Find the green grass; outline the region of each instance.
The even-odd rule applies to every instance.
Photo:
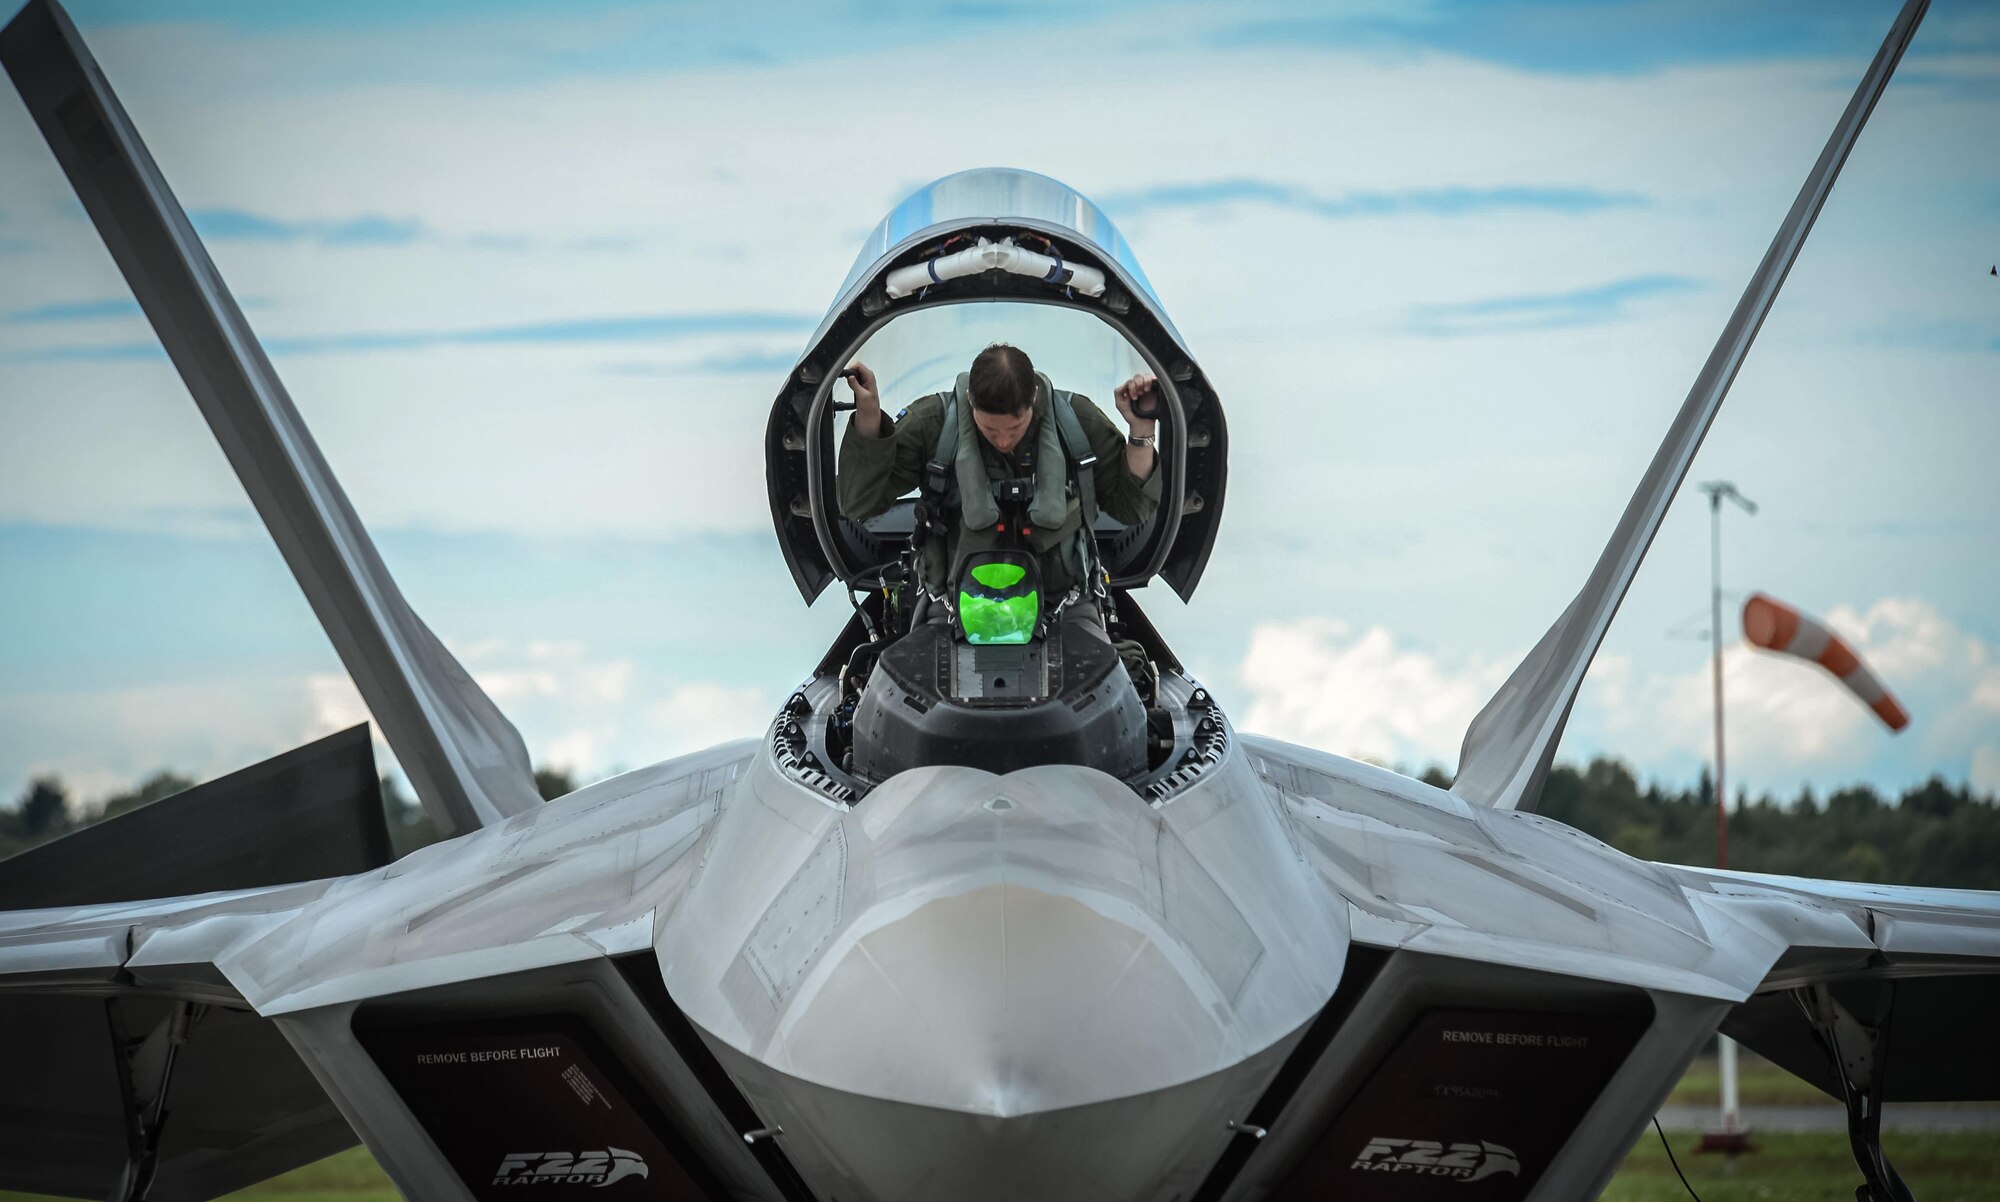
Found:
[[[399,1196],[366,1148],[357,1147],[226,1197],[247,1202],[262,1200],[293,1202],[396,1202]]]
[[[398,1202],[399,1196],[366,1148],[357,1147],[224,1197],[239,1202]],[[69,1202],[40,1195],[0,1191],[0,1202]]]
[[[1669,1131],[1675,1155],[1703,1202],[1814,1202],[1851,1197],[1860,1179],[1843,1132],[1754,1134],[1758,1152],[1735,1159],[1695,1153],[1696,1133]],[[1889,1133],[1884,1142],[1891,1159],[1922,1202],[2000,1202],[2000,1137],[1990,1133]],[[397,1202],[398,1196],[365,1148],[355,1148],[227,1197],[241,1202]],[[1603,1196],[1611,1202],[1685,1202],[1688,1196],[1674,1172],[1656,1134],[1646,1131]],[[1745,1053],[1740,1062],[1740,1088],[1745,1106],[1807,1104],[1829,1101],[1818,1090],[1762,1059]],[[1712,1056],[1696,1060],[1669,1099],[1673,1105],[1717,1105],[1717,1066]],[[58,1202],[38,1196],[0,1191],[0,1202]]]
[[[1747,1051],[1739,1052],[1739,1093],[1743,1106],[1832,1104],[1832,1100],[1816,1087],[1768,1061]],[[1669,1104],[1720,1106],[1719,1063],[1713,1056],[1702,1056],[1694,1062],[1669,1097]]]
[[[1861,1179],[1850,1154],[1845,1132],[1753,1134],[1757,1152],[1735,1159],[1692,1152],[1699,1138],[1692,1133],[1668,1132],[1681,1168],[1703,1202],[1811,1202],[1852,1197]],[[1994,1170],[2000,1166],[2000,1138],[1990,1133],[1891,1133],[1884,1137],[1884,1148],[1915,1196],[1925,1202],[1987,1202],[2000,1199],[2000,1183]],[[1687,1202],[1688,1194],[1674,1174],[1656,1133],[1646,1132],[1602,1197],[1609,1202]]]
[[[1851,1197],[1860,1180],[1842,1133],[1757,1135],[1758,1152],[1735,1160],[1692,1152],[1697,1137],[1689,1132],[1668,1133],[1682,1168],[1703,1202],[1814,1202]],[[1989,1133],[1891,1133],[1885,1142],[1891,1158],[1922,1202],[2000,1202],[2000,1139]],[[359,1147],[227,1197],[242,1202],[397,1202],[398,1196],[367,1152]],[[1686,1202],[1688,1196],[1670,1166],[1657,1136],[1648,1130],[1603,1196],[1609,1202]],[[40,1202],[40,1196],[0,1192],[6,1202]]]

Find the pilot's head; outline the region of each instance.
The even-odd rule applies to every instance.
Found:
[[[986,441],[1002,454],[1012,452],[1025,435],[1033,419],[1036,382],[1032,363],[1024,352],[1008,344],[992,344],[976,356],[970,370],[968,392],[975,424]]]

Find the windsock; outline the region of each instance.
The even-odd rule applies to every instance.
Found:
[[[1819,622],[1764,594],[1754,593],[1746,601],[1741,619],[1746,639],[1755,646],[1814,662],[1831,672],[1866,705],[1893,731],[1901,731],[1909,722],[1907,713],[1844,640]]]

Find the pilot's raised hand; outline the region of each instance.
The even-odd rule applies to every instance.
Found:
[[[872,438],[880,436],[880,401],[875,374],[865,364],[855,361],[840,373],[852,391],[856,405],[854,422],[864,436]]]
[[[1144,436],[1153,434],[1158,417],[1160,401],[1156,377],[1148,373],[1139,373],[1115,389],[1114,397],[1117,408],[1135,434]],[[1148,414],[1143,416],[1134,409],[1147,409]]]
[[[1125,450],[1125,461],[1128,472],[1134,479],[1143,481],[1149,478],[1156,462],[1155,445],[1155,431],[1160,408],[1160,399],[1156,376],[1141,372],[1116,388],[1113,396],[1117,407],[1131,431]],[[1148,415],[1142,415],[1136,410],[1146,410]]]

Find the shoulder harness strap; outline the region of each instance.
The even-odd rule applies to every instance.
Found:
[[[921,491],[941,499],[947,496],[953,482],[959,413],[967,388],[969,373],[961,373],[953,390],[941,395],[943,414],[941,429],[931,457],[925,468]]]
[[[1071,393],[1054,389],[1047,376],[1038,372],[1037,379],[1050,397],[1050,407],[1057,424],[1061,442],[1076,488],[1080,513],[1085,530],[1093,540],[1098,511],[1094,468],[1098,460],[1075,410],[1074,399]]]
[[[1075,542],[1079,574],[1077,587],[1085,595],[1094,594],[1101,584],[1095,530],[1098,509],[1095,479],[1096,455],[1077,415],[1073,394],[1055,389],[1046,374],[1036,372],[1037,380],[1049,398],[1051,415],[1056,422],[1069,476],[1076,491],[1080,527]]]
[[[966,377],[961,375],[958,389],[951,393],[942,394],[943,422],[937,443],[919,478],[919,495],[914,507],[911,549],[921,554],[929,540],[948,537],[950,500],[955,480],[954,464],[958,422],[959,396],[963,390]]]

